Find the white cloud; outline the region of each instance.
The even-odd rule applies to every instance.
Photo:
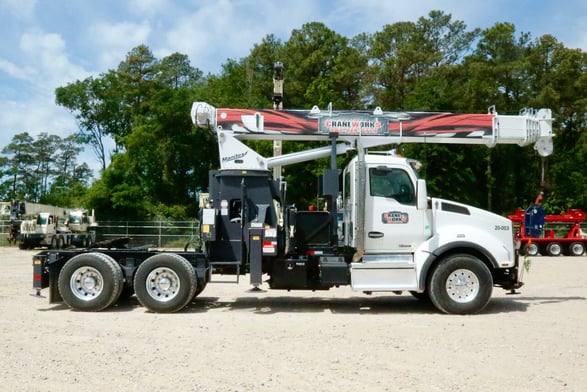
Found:
[[[174,8],[176,3],[172,1],[166,0],[130,0],[128,3],[128,9],[131,14],[136,13],[140,15],[145,16],[151,17],[160,15],[164,13],[169,13]]]
[[[0,71],[1,71],[7,74],[11,77],[17,79],[24,80],[29,80],[34,73],[34,69],[29,66],[22,67],[3,59],[0,59]]]
[[[17,101],[4,101],[2,111],[2,127],[12,135],[18,133],[27,132],[33,136],[35,136],[42,132],[46,132],[63,136],[68,135],[77,131],[77,126],[73,117],[65,109],[58,107],[52,103],[52,97],[42,96],[38,96],[25,102]]]
[[[34,79],[29,81],[35,83],[35,88],[52,90],[59,86],[78,79],[86,77],[89,74],[84,69],[70,62],[66,49],[66,45],[64,40],[59,34],[51,33],[47,33],[36,30],[23,33],[20,40],[20,48],[27,62],[34,65]],[[29,64],[29,69],[33,67]],[[28,74],[33,73],[29,71]]]
[[[67,51],[66,42],[60,34],[44,32],[38,29],[22,32],[19,41],[18,52],[12,57],[12,61],[0,59],[0,70],[7,74],[5,92],[0,98],[0,147],[5,146],[16,133],[29,132],[33,137],[43,132],[65,136],[76,131],[77,127],[74,117],[64,109],[55,104],[54,90],[58,87],[79,79],[87,77],[89,73],[79,66],[69,61]]]
[[[0,3],[0,9],[4,9],[8,11],[12,16],[20,20],[25,20],[30,19],[33,17],[37,1],[38,0],[2,0]]]
[[[300,28],[304,23],[314,20],[317,9],[316,2],[308,0],[297,1],[295,7],[289,7],[274,1],[241,1],[237,2],[224,0],[213,2],[207,2],[195,10],[178,17],[165,35],[164,47],[154,51],[159,56],[175,52],[186,53],[192,60],[193,65],[207,72],[218,72],[222,64],[228,59],[238,59],[247,55],[255,44],[260,43],[265,36],[272,34],[283,40],[288,39],[292,29]]]
[[[405,2],[381,0],[361,0],[360,5],[354,0],[341,0],[327,15],[325,23],[335,31],[350,38],[360,33],[373,33],[381,30],[386,25],[404,21],[416,22],[421,17],[427,17],[431,10],[440,10],[451,15],[453,21],[462,20],[466,22],[468,28],[485,27],[481,25],[483,21],[492,20],[497,11],[496,4],[499,0],[492,2],[479,2],[455,0],[446,0],[440,3],[436,0],[419,0],[415,2]]]
[[[98,59],[97,69],[104,73],[108,69],[114,68],[124,59],[126,54],[133,48],[141,44],[147,44],[151,31],[151,25],[146,21],[139,23],[127,21],[116,23],[109,23],[101,21],[91,25],[88,30],[88,44],[95,48]]]

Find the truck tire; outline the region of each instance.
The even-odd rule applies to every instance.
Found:
[[[73,309],[85,311],[100,311],[110,306],[118,300],[123,287],[123,273],[121,267],[110,256],[100,253],[83,253],[75,256],[66,262],[59,275],[58,282],[59,292],[65,303]]]
[[[579,242],[574,242],[570,244],[569,249],[569,254],[572,256],[580,256],[584,254],[585,252],[585,246],[583,243]]]
[[[546,252],[549,256],[556,257],[561,255],[562,253],[562,247],[560,243],[556,242],[552,242],[546,245]]]
[[[524,251],[523,253],[528,255],[529,256],[534,256],[538,255],[539,251],[539,249],[538,245],[534,243],[531,243],[524,246]]]
[[[152,312],[163,313],[170,313],[178,311],[184,308],[193,298],[197,289],[197,283],[195,269],[184,257],[173,253],[161,253],[150,257],[143,262],[137,269],[134,280],[135,295],[141,304]]]
[[[493,286],[493,281],[491,273],[487,266],[480,260],[472,255],[462,254],[455,254],[441,261],[432,272],[429,279],[428,290],[430,299],[437,309],[444,313],[455,314],[471,314],[478,313],[486,307],[491,297]]]

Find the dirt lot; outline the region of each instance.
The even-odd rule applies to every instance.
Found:
[[[5,391],[287,391],[586,391],[587,384],[587,257],[534,258],[521,295],[507,295],[501,290],[495,290],[493,300],[482,314],[470,316],[443,315],[408,295],[380,294],[369,296],[343,288],[322,292],[249,291],[248,277],[241,278],[240,284],[209,284],[200,297],[181,313],[163,315],[146,312],[134,297],[100,313],[77,312],[33,295],[31,256],[34,252],[0,247],[0,270],[2,274],[0,289],[0,384]]]

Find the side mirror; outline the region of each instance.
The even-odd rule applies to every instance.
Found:
[[[427,190],[426,181],[423,179],[418,179],[417,182],[417,187],[416,191],[417,195],[417,209],[420,210],[426,210],[428,205],[428,201]]]

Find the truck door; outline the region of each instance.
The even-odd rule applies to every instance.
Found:
[[[365,252],[370,253],[411,253],[415,251],[416,247],[431,235],[431,229],[428,222],[426,210],[417,210],[416,205],[416,190],[415,185],[416,181],[404,168],[384,165],[368,167],[365,204]]]

